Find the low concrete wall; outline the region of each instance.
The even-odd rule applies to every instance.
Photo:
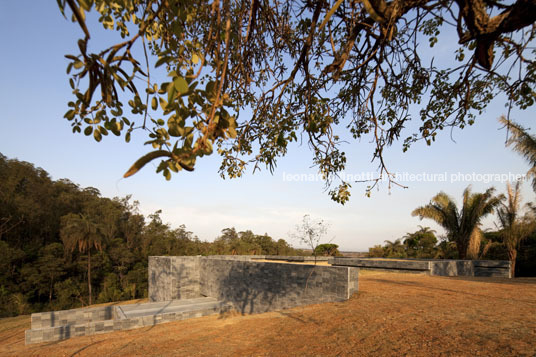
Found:
[[[47,328],[68,325],[88,323],[92,321],[101,320],[112,320],[115,316],[114,306],[103,307],[80,309],[75,309],[58,311],[35,313],[31,314],[31,325],[33,329]]]
[[[149,296],[151,301],[162,301],[180,298],[182,284],[180,280],[185,279],[190,285],[198,280],[200,295],[213,297],[233,305],[235,309],[243,313],[256,313],[316,303],[347,300],[358,288],[358,269],[353,267],[337,267],[264,262],[255,261],[256,256],[240,259],[231,259],[213,256],[214,257],[149,257]],[[175,271],[180,266],[187,267],[182,271]],[[198,266],[200,271],[195,272],[191,267]],[[177,283],[170,282],[177,278]],[[156,291],[160,289],[167,291]]]
[[[32,320],[31,329],[25,331],[25,343],[28,344],[64,340],[73,337],[86,336],[122,330],[134,329],[174,321],[209,315],[225,311],[229,308],[223,304],[218,305],[210,308],[205,308],[193,309],[188,311],[160,313],[150,315],[126,318],[124,313],[121,313],[121,306],[110,306],[102,308],[63,310],[62,311],[32,314]],[[68,315],[70,320],[49,320],[47,314],[53,314],[59,316]],[[95,310],[105,310],[104,320],[101,313],[93,314]],[[113,318],[107,318],[110,314]]]
[[[326,262],[331,258],[329,257],[323,256],[319,256],[315,258],[314,256],[282,256],[266,255],[265,258],[267,260],[283,261],[294,262],[315,262],[315,260],[318,262],[324,261]]]
[[[430,270],[430,266],[429,261],[403,260],[378,259],[356,258],[333,257],[328,260],[329,264],[336,266],[354,266],[362,268],[381,269],[404,270],[427,272]]]
[[[466,276],[511,278],[510,267],[510,261],[472,260],[446,260],[390,259],[358,258],[344,258],[336,257],[329,259],[329,263],[335,266],[352,266],[364,269],[376,269],[422,273],[439,276]]]
[[[295,265],[282,263],[242,261],[231,261],[224,259],[202,259],[200,264],[201,268],[201,294],[213,297],[233,305],[236,310],[242,313],[257,313],[310,304],[347,300],[358,289],[358,268],[305,265]]]
[[[465,260],[447,260],[443,261],[430,261],[430,275],[445,276],[474,276],[474,265],[473,261]]]

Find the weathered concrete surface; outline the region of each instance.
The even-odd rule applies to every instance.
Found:
[[[352,266],[364,268],[395,269],[393,270],[406,270],[429,271],[430,267],[429,261],[405,260],[392,260],[384,259],[386,260],[381,260],[362,258],[349,258],[335,257],[329,259],[328,263],[337,266]]]
[[[160,302],[137,304],[119,306],[115,307],[118,311],[118,315],[123,316],[122,318],[131,318],[149,315],[158,315],[191,311],[196,311],[207,310],[218,308],[222,308],[224,304],[216,299],[209,297],[203,297],[201,298],[175,300]]]
[[[431,275],[444,276],[465,276],[496,277],[511,278],[510,267],[510,261],[472,260],[435,260],[391,259],[357,258],[344,258],[336,257],[330,259],[329,263],[336,266],[352,266],[367,269],[394,270],[408,272],[419,272]]]
[[[34,313],[31,316],[31,324],[32,328],[44,328],[76,324],[80,324],[98,320],[112,320],[115,316],[114,308],[110,305],[105,307],[101,307],[82,309],[77,309],[57,311],[48,312]]]
[[[176,266],[186,266],[185,270],[174,274],[193,284],[197,279],[199,283],[199,295],[204,296],[209,296],[233,305],[235,309],[243,313],[254,313],[274,310],[309,304],[345,300],[358,289],[358,269],[353,267],[338,267],[307,265],[299,265],[280,263],[255,261],[256,256],[239,259],[212,256],[213,257],[149,257],[149,274],[150,279],[149,290],[150,301],[161,301],[179,298],[180,289],[176,289],[174,284],[169,282],[174,279],[172,272]],[[190,266],[199,266],[199,272],[194,272]],[[154,291],[157,289],[167,289],[167,291]],[[177,260],[172,258],[182,258]]]
[[[199,286],[199,258],[194,256],[178,256],[174,257],[149,257],[148,268],[149,279],[148,283],[149,297],[150,301],[166,301],[176,299],[187,299],[200,297]]]
[[[282,256],[266,255],[265,258],[267,260],[283,261],[294,262],[312,262],[316,261],[314,256]],[[322,261],[327,261],[331,258],[330,257],[320,256],[319,257],[315,257],[317,262]]]
[[[472,261],[465,260],[447,260],[443,261],[430,261],[430,275],[445,276],[474,276],[474,265]]]
[[[263,262],[231,261],[223,259],[202,259],[200,264],[201,268],[201,294],[214,297],[221,301],[231,303],[236,310],[242,313],[256,313],[282,309],[309,304],[346,300],[357,290],[358,286],[357,268],[305,265],[294,265],[281,263]]]
[[[160,303],[152,303],[111,306],[100,308],[66,310],[50,313],[44,313],[32,314],[32,322],[31,329],[25,331],[25,344],[64,340],[72,337],[85,336],[120,330],[125,330],[145,327],[167,322],[220,313],[229,309],[228,305],[212,298],[198,298],[178,301],[171,301]],[[70,319],[52,321],[46,317],[50,314],[54,316],[69,316]],[[105,315],[95,312],[95,310],[105,310]]]

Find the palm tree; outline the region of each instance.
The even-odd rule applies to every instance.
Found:
[[[82,214],[77,214],[69,213],[61,218],[60,236],[63,242],[66,251],[72,252],[77,248],[80,253],[88,253],[88,265],[87,269],[88,279],[89,305],[92,305],[91,272],[91,253],[92,247],[102,252],[102,236],[99,227],[89,216]]]
[[[433,258],[435,254],[435,247],[437,243],[437,239],[435,235],[436,231],[431,229],[430,227],[423,227],[419,225],[419,230],[412,233],[407,233],[402,237],[405,248],[406,246],[407,253],[409,257],[418,258]]]
[[[507,142],[507,145],[513,145],[513,149],[524,157],[531,167],[527,173],[527,176],[533,177],[532,186],[534,191],[536,191],[536,138],[528,133],[522,126],[507,119],[504,115],[499,118],[500,123],[506,126],[511,135]]]
[[[405,247],[402,243],[400,237],[398,240],[397,238],[394,242],[387,240],[385,242],[386,244],[384,249],[386,253],[386,257],[393,258],[405,258],[407,255],[405,251]]]
[[[469,185],[463,192],[463,206],[459,211],[455,202],[446,193],[442,192],[433,197],[429,204],[419,207],[412,212],[412,216],[418,216],[422,219],[426,217],[435,221],[446,230],[449,240],[455,242],[458,251],[459,259],[466,259],[466,257],[473,259],[478,258],[481,238],[481,232],[479,227],[482,219],[493,211],[502,199],[502,195],[498,196],[494,196],[495,188],[490,188],[483,193],[471,193],[471,189]]]
[[[507,249],[509,258],[511,265],[511,274],[513,278],[515,275],[515,266],[517,255],[517,250],[520,242],[533,232],[533,224],[525,218],[519,218],[521,197],[520,190],[521,182],[517,181],[513,189],[509,182],[507,185],[507,203],[502,202],[497,209],[497,213],[501,230],[500,235]]]

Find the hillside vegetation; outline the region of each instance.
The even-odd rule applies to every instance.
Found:
[[[270,254],[293,255],[302,254],[282,239],[276,241],[267,235],[257,235],[250,231],[238,232],[233,228],[224,228],[220,237],[213,242],[202,241],[182,224],[179,228],[173,228],[161,221],[159,210],[147,218],[138,212],[138,202],[132,201],[130,196],[110,198],[102,197],[99,191],[92,187],[83,188],[67,179],[52,180],[46,171],[29,163],[8,159],[0,153],[0,317],[11,316],[38,311],[66,309],[97,303],[142,298],[147,296],[147,272],[148,256],[163,255],[256,254]]]

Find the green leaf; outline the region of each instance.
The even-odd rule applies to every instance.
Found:
[[[138,159],[124,175],[123,177],[125,178],[133,175],[139,171],[142,168],[149,162],[157,158],[166,156],[169,157],[172,155],[167,151],[163,150],[158,150],[149,153],[145,155]]]
[[[158,101],[156,97],[153,97],[151,103],[152,109],[155,110],[158,108]]]
[[[177,77],[174,81],[173,83],[176,90],[182,94],[187,93],[189,88],[188,85],[187,81],[182,77]]]
[[[87,136],[91,135],[93,131],[93,128],[90,126],[86,127],[84,130],[84,134]]]
[[[98,130],[94,130],[93,133],[94,139],[98,142],[100,142],[102,140],[102,136],[100,130],[96,129]]]
[[[165,57],[160,57],[155,64],[155,68],[157,68],[163,64],[167,62],[168,58],[167,56],[163,56]]]

